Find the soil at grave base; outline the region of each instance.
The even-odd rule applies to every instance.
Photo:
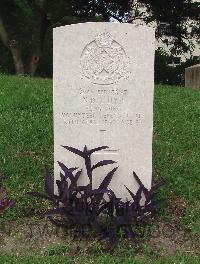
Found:
[[[180,229],[180,227],[178,227],[173,223],[161,222],[158,224],[158,228],[155,232],[151,237],[149,241],[150,248],[154,251],[159,253],[160,255],[165,256],[174,255],[179,252],[184,253],[192,254],[195,255],[199,255],[200,249],[200,243],[199,245],[200,240],[197,236],[189,234]]]
[[[178,252],[199,255],[200,251],[200,236],[187,232],[182,228],[180,223],[184,214],[186,209],[188,206],[187,202],[183,198],[179,198],[170,202],[169,200],[169,206],[165,209],[164,216],[170,216],[171,220],[164,220],[158,223],[157,228],[151,235],[150,240],[150,244],[152,249],[160,252],[164,255],[173,255]]]
[[[72,235],[64,233],[62,229],[54,227],[47,219],[34,220],[32,219],[21,219],[20,222],[10,222],[5,224],[5,226],[0,225],[0,254],[4,253],[9,254],[24,255],[36,253],[42,255],[48,255],[49,251],[48,248],[59,244],[66,245],[66,255],[75,256],[77,252],[88,254],[96,250],[94,246],[95,244],[95,240],[74,240]],[[164,220],[156,224],[157,228],[151,233],[150,238],[148,235],[148,240],[142,239],[141,244],[144,243],[154,252],[164,256],[174,255],[179,252],[198,255],[200,251],[200,241],[198,237],[185,232],[180,227],[179,221],[186,205],[183,201],[179,200],[170,207],[167,208],[165,214],[171,214],[172,218],[170,222]],[[143,257],[142,250],[137,253],[139,257]]]

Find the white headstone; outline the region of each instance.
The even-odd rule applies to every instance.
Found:
[[[110,23],[87,23],[54,28],[54,142],[55,178],[59,177],[60,169],[56,161],[62,162],[69,167],[84,167],[83,159],[61,147],[62,144],[83,150],[85,144],[89,149],[105,145],[111,147],[93,155],[93,163],[105,159],[112,159],[117,161],[119,168],[113,178],[109,187],[120,197],[124,199],[129,196],[124,186],[125,185],[134,192],[139,187],[133,177],[134,170],[148,189],[151,185],[152,171],[152,148],[153,114],[154,72],[154,29],[149,27],[130,24]],[[96,169],[93,180],[95,187],[99,184],[107,172],[115,166],[113,164]],[[83,177],[81,185],[87,180]]]

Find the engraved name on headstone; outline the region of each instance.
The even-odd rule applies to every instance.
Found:
[[[54,28],[54,144],[55,178],[58,178],[60,169],[57,164],[57,160],[71,167],[77,166],[81,168],[85,166],[82,159],[64,149],[60,145],[66,145],[81,149],[86,145],[90,148],[106,145],[111,147],[93,155],[93,163],[103,159],[112,159],[118,162],[119,168],[113,178],[109,187],[114,190],[117,195],[125,199],[128,195],[124,185],[134,191],[138,188],[132,173],[134,169],[147,188],[151,187],[152,169],[152,148],[153,114],[154,70],[154,29],[148,27],[129,24],[109,23],[87,23]],[[112,169],[114,165],[110,165],[97,169],[94,176],[94,186],[98,185],[107,172]],[[81,184],[88,180],[82,177]]]

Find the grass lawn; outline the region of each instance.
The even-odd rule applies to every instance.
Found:
[[[56,264],[68,264],[79,263],[90,264],[94,263],[101,264],[151,264],[199,264],[199,260],[197,257],[179,256],[167,258],[163,258],[159,260],[142,260],[130,258],[117,258],[117,259],[111,255],[107,254],[102,254],[102,256],[98,256],[93,258],[92,260],[87,258],[82,258],[77,257],[74,259],[63,256],[42,257],[40,256],[23,257],[9,256],[0,256],[0,259],[1,263],[10,264]]]
[[[55,249],[55,254],[49,254],[49,244],[45,254],[39,254],[34,258],[21,253],[16,257],[17,251],[12,254],[8,250],[0,251],[0,263],[104,263],[132,263],[141,264],[145,263],[164,264],[174,263],[191,264],[200,263],[200,259],[193,249],[189,250],[186,245],[188,241],[191,245],[196,243],[200,233],[200,142],[200,92],[183,88],[158,85],[155,90],[154,115],[154,129],[153,160],[154,180],[164,179],[167,185],[159,192],[160,196],[166,197],[167,203],[163,211],[152,224],[145,229],[146,238],[137,254],[131,250],[135,247],[128,248],[121,243],[121,248],[116,249],[114,254],[104,254],[99,246],[93,246],[92,241],[88,252],[84,252],[85,245],[79,248],[79,256],[75,253],[70,255],[65,252],[60,255],[60,246],[58,246],[58,254]],[[6,212],[0,220],[3,225],[13,223],[20,227],[22,222],[26,224],[26,219],[45,208],[45,204],[38,200],[24,196],[27,191],[38,190],[43,190],[43,172],[45,167],[53,168],[53,154],[52,81],[47,79],[0,75],[0,173],[5,175],[4,185],[10,195],[16,202],[15,206]],[[178,254],[179,250],[170,255],[169,249],[164,255],[160,250],[155,253],[148,244],[148,240],[151,233],[157,233],[162,224],[168,227],[172,234],[167,238],[174,242],[176,238],[172,236],[177,234],[177,239],[186,241],[183,248],[189,252]],[[77,243],[71,243],[72,251],[76,252]],[[162,245],[167,247],[166,242]],[[26,250],[31,255],[31,251]],[[0,226],[0,235],[2,229]]]

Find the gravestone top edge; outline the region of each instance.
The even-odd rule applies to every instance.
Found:
[[[196,68],[200,67],[200,64],[197,64],[193,65],[189,67],[185,68],[187,69]]]
[[[103,25],[114,26],[114,24],[117,28],[119,26],[122,27],[128,27],[141,29],[152,30],[154,33],[156,28],[145,25],[134,24],[133,22],[133,24],[129,23],[124,23],[108,22],[86,22],[84,23],[79,23],[67,25],[57,27],[53,28],[53,32],[57,32],[56,31],[64,29],[73,27],[77,27],[87,25]]]

